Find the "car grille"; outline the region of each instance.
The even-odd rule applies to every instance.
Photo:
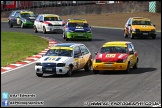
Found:
[[[42,66],[46,68],[47,67],[56,67],[56,63],[42,63]]]

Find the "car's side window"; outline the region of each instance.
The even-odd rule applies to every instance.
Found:
[[[40,15],[35,19],[38,20],[39,20],[40,16]]]
[[[81,54],[81,52],[78,46],[74,48],[74,57],[82,55]]]
[[[83,55],[84,55],[89,53],[88,49],[83,45],[80,46],[81,52]]]
[[[16,12],[14,10],[10,15],[10,16],[14,16]]]
[[[130,44],[132,48],[133,51],[135,51],[135,49],[133,45],[134,44]]]
[[[39,19],[39,21],[43,21],[43,17],[42,15]]]
[[[129,19],[128,24],[131,24],[131,21],[133,20]]]

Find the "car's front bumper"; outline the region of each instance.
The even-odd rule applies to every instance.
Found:
[[[126,62],[124,63],[115,63],[117,62],[111,63],[102,63],[104,62],[100,63],[97,63],[93,62],[93,69],[96,70],[126,70],[127,68],[127,63]]]
[[[66,34],[67,38],[74,39],[92,39],[92,33],[84,32],[76,32],[78,33],[74,32],[67,32]]]
[[[63,31],[64,27],[62,26],[46,26],[46,32],[50,32]]]
[[[146,31],[140,31],[136,32],[132,32],[133,35],[137,37],[149,37],[156,36],[156,32]]]
[[[45,67],[39,66],[35,66],[35,69],[36,73],[49,74],[65,74],[69,71],[69,67]]]

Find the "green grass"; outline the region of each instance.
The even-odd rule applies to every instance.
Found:
[[[37,54],[43,50],[48,47],[49,43],[48,44],[48,40],[41,38],[41,37],[30,34],[23,33],[19,32],[1,32],[1,67],[5,66],[9,64],[14,63],[18,61],[20,61],[30,56]]]

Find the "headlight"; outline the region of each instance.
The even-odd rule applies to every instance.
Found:
[[[131,31],[135,32],[139,32],[141,30],[138,29],[136,29]]]
[[[91,33],[91,31],[87,31],[87,33]]]
[[[59,63],[58,62],[57,67],[63,67],[67,64],[63,63]]]
[[[69,30],[69,32],[73,32],[75,31]]]
[[[118,58],[117,63],[122,63],[126,62],[126,61],[128,57],[129,56],[125,57],[124,59],[119,59]]]
[[[52,24],[48,24],[48,26],[54,26]]]
[[[42,63],[38,62],[37,61],[36,66],[42,66]]]
[[[96,59],[95,62],[97,63],[101,63],[102,61],[98,59]]]

